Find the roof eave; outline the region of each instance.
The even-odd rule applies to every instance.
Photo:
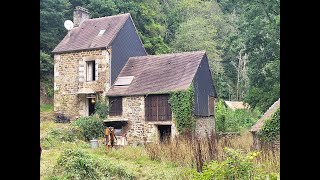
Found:
[[[167,91],[151,92],[145,93],[147,92],[143,93],[139,93],[123,94],[125,93],[119,94],[112,94],[114,93],[108,94],[107,92],[106,96],[110,97],[121,96],[142,96],[162,94],[169,94],[176,91],[180,91],[187,90],[187,88],[185,89],[179,89]]]

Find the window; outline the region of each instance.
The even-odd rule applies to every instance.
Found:
[[[86,81],[95,81],[95,61],[87,61],[86,64]]]
[[[208,110],[209,116],[214,115],[214,96],[209,96],[208,99]]]
[[[147,121],[168,121],[172,120],[172,113],[170,105],[168,101],[169,99],[169,95],[148,95],[145,99],[145,117]]]
[[[109,105],[110,109],[109,114],[111,116],[121,116],[122,114],[122,97],[109,97]]]

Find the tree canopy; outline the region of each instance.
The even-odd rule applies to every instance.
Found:
[[[114,15],[121,13],[130,13],[148,54],[158,54],[187,51],[206,50],[212,74],[219,97],[228,100],[243,100],[249,103],[251,107],[265,111],[280,95],[280,0],[274,0],[267,1],[231,0],[117,0],[40,0],[40,73],[41,79],[53,78],[53,58],[51,52],[67,33],[63,26],[64,21],[72,18],[74,8],[79,5],[85,7],[91,12],[92,18]]]

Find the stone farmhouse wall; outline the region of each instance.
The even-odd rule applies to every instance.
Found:
[[[71,118],[75,118],[85,114],[85,95],[78,95],[77,92],[82,88],[89,88],[104,95],[110,87],[110,54],[111,54],[110,50],[105,50],[99,49],[97,50],[89,50],[74,52],[58,54],[57,53],[54,57],[54,111],[57,112],[63,113]],[[85,82],[86,76],[86,61],[91,61],[96,60],[96,71],[95,75],[97,80],[90,82]]]

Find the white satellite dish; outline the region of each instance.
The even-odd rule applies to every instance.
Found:
[[[73,22],[71,20],[67,20],[64,22],[64,26],[68,31],[72,29],[74,26]]]

